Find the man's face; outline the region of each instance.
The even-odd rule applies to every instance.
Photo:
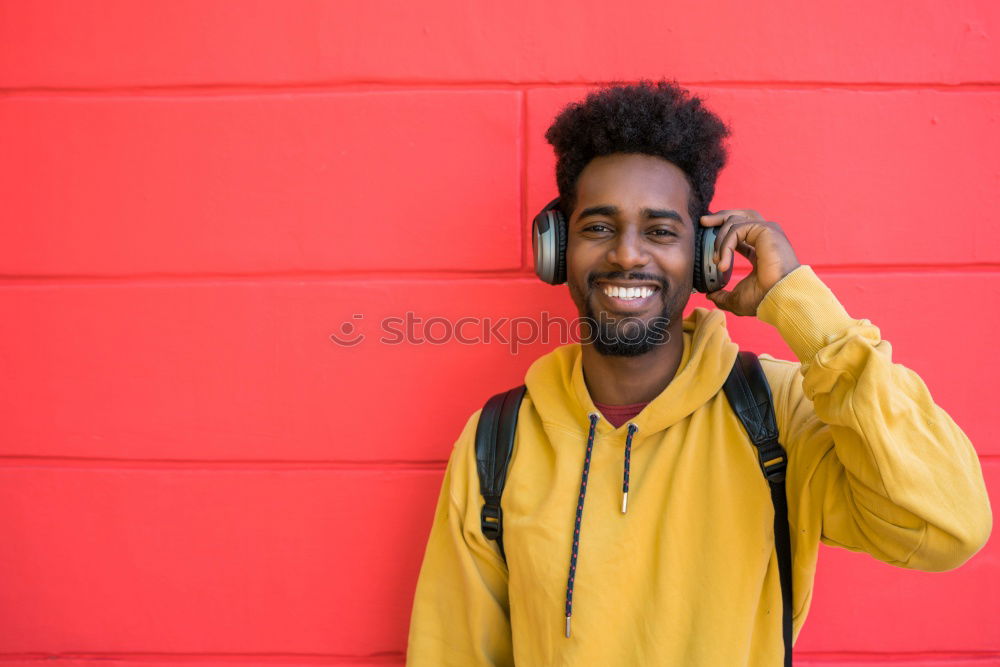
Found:
[[[577,182],[577,202],[568,224],[567,261],[567,281],[571,295],[581,316],[598,323],[598,330],[590,332],[590,339],[600,354],[635,357],[666,341],[667,324],[675,331],[692,290],[694,251],[694,226],[688,212],[690,186],[683,172],[675,165],[661,158],[640,154],[614,154],[595,158],[585,167]]]

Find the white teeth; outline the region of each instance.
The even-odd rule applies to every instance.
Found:
[[[605,294],[612,297],[628,300],[639,298],[645,298],[651,295],[655,289],[646,286],[640,287],[630,287],[626,288],[617,286],[609,285],[604,288]]]

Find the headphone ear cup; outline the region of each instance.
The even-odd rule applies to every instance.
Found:
[[[706,228],[696,222],[693,276],[693,287],[696,292],[705,293],[705,279],[703,263],[703,249],[705,242]]]
[[[544,282],[554,285],[562,284],[566,279],[566,261],[565,257],[566,243],[566,226],[564,218],[558,207],[558,198],[551,202],[534,217],[532,227],[532,246],[536,275]]]
[[[566,282],[567,276],[567,268],[566,255],[568,231],[566,221],[561,211],[557,210],[554,213],[554,226],[556,237],[556,265],[553,283],[557,285]]]
[[[694,278],[693,285],[696,291],[703,293],[712,292],[724,288],[727,284],[731,276],[733,268],[731,265],[725,272],[719,272],[717,264],[713,261],[714,247],[718,229],[714,227],[707,227],[699,225],[696,237],[696,244],[694,260]]]

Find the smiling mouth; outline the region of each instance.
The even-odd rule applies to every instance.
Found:
[[[659,288],[650,286],[628,287],[607,284],[603,286],[602,290],[604,294],[610,297],[626,301],[631,301],[644,299],[656,292]]]
[[[631,285],[603,282],[596,284],[596,290],[608,309],[613,312],[626,313],[633,313],[642,311],[651,305],[661,290],[658,285],[648,284]]]

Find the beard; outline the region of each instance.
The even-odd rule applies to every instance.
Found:
[[[597,287],[595,283],[596,276],[587,281],[591,287],[583,301],[585,305],[583,325],[580,332],[584,334],[581,342],[592,344],[597,352],[604,356],[634,357],[647,353],[670,340],[670,333],[668,329],[672,317],[681,313],[685,304],[678,302],[678,297],[684,292],[670,292],[665,281],[649,276],[630,274],[629,280],[655,280],[661,284],[655,295],[661,299],[662,307],[658,313],[648,319],[644,319],[634,316],[615,316],[606,312],[596,313],[592,304],[592,298]],[[621,273],[599,276],[611,279],[622,277]]]
[[[667,342],[670,337],[668,329],[670,322],[669,314],[666,304],[659,314],[647,320],[631,316],[625,317],[613,317],[603,312],[597,315],[588,301],[584,318],[586,333],[582,342],[591,343],[596,351],[603,356],[615,356],[630,357],[642,355]]]

